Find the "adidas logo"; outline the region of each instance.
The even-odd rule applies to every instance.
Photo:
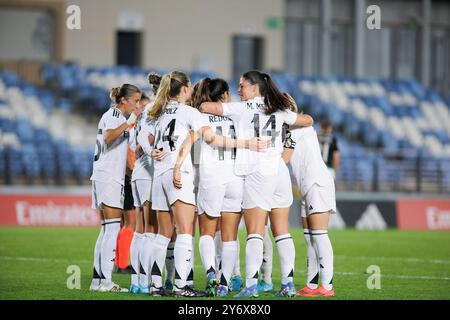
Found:
[[[382,230],[386,229],[387,225],[382,216],[378,208],[375,204],[371,203],[368,206],[361,216],[359,220],[355,224],[356,229],[363,230]]]
[[[329,229],[336,229],[338,230],[346,228],[346,224],[338,210],[337,208],[335,214],[330,214],[329,223]]]
[[[309,210],[313,210],[313,209],[312,205],[310,205],[308,210],[311,211]]]

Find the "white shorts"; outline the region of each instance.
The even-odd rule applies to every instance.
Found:
[[[153,210],[170,211],[171,205],[179,200],[189,204],[196,205],[194,190],[193,176],[192,173],[181,172],[182,184],[182,189],[177,189],[173,184],[173,170],[168,170],[161,175],[155,176],[153,180],[151,196],[152,208]]]
[[[291,206],[293,201],[293,193],[291,180],[289,170],[282,159],[278,172],[278,177],[277,184],[273,198],[272,208],[287,208]]]
[[[198,200],[198,214],[206,213],[208,216],[215,217],[220,217],[222,212],[241,212],[242,208],[242,199],[244,180],[242,179],[236,179],[225,184],[211,187],[199,187]]]
[[[308,190],[302,202],[301,209],[301,217],[305,218],[313,213],[321,212],[325,212],[336,213],[336,209],[335,188],[333,180],[330,185],[322,186],[315,184]]]
[[[143,207],[143,206],[146,201],[151,202],[151,194],[152,180],[144,179],[138,179],[131,182],[132,186],[132,190],[134,202],[134,206],[137,207]]]
[[[115,208],[123,209],[124,203],[124,186],[116,181],[112,180],[108,182],[92,181],[92,209],[101,209],[102,204],[105,204],[107,206]]]
[[[244,184],[243,203],[243,209],[250,209],[258,207],[266,211],[271,211],[273,200],[274,193],[278,183],[278,174],[265,174],[261,169],[250,174],[245,176]]]

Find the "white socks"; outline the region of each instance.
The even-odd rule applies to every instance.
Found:
[[[195,258],[195,249],[194,251],[195,245],[195,238],[196,237],[192,236],[192,240],[191,253],[190,265],[186,283],[186,285],[193,287],[194,287],[194,276]]]
[[[307,280],[306,285],[311,289],[315,289],[318,287],[319,271],[319,263],[317,254],[316,249],[312,241],[312,237],[310,229],[304,229],[304,238],[306,243],[307,251]]]
[[[270,229],[267,225],[265,228],[265,234],[263,246],[263,260],[261,268],[262,276],[262,278],[266,283],[271,284],[272,282],[272,278],[273,256],[273,246],[271,238],[269,233]]]
[[[282,285],[286,285],[291,282],[293,283],[294,268],[295,262],[295,249],[293,241],[291,236],[288,232],[288,234],[280,235],[274,238],[277,246],[281,270]]]
[[[142,233],[134,232],[134,235],[131,243],[130,252],[130,258],[132,270],[131,280],[131,284],[136,286],[139,285],[140,268],[139,257],[144,237]]]
[[[239,238],[238,236],[236,241],[237,245],[237,251],[236,260],[234,266],[233,275],[241,276],[240,267],[240,243]]]
[[[153,259],[154,254],[153,253],[154,246],[153,245],[156,235],[153,233],[143,233],[142,244],[139,256],[139,261],[140,265],[139,270],[139,282],[142,288],[147,288],[151,279],[150,271],[151,266],[151,262]]]
[[[166,282],[168,278],[169,279],[171,283],[172,281],[173,283],[175,272],[174,251],[175,241],[171,241],[168,245],[167,250],[165,262],[165,266],[166,270],[165,276]]]
[[[258,234],[249,234],[247,238],[246,249],[246,287],[250,287],[257,284],[258,280],[258,272],[262,264],[263,256],[263,237]]]
[[[153,241],[154,250],[153,254],[151,272],[152,286],[158,288],[162,287],[162,276],[161,272],[165,265],[165,260],[167,249],[170,239],[162,235],[157,234]]]
[[[312,236],[313,244],[316,245],[319,258],[319,263],[321,278],[321,282],[327,291],[332,289],[333,267],[333,250],[329,239],[327,230],[311,230]]]
[[[193,238],[191,234],[178,234],[176,240],[174,249],[175,265],[175,284],[177,288],[181,289],[186,286],[186,283],[191,264],[192,254],[192,238]]]
[[[101,270],[101,262],[100,258],[101,248],[101,244],[103,239],[105,227],[104,226],[104,222],[102,219],[100,232],[95,245],[94,252],[94,259],[93,278],[91,284],[93,286],[99,286],[103,277]]]
[[[216,260],[215,243],[214,239],[209,235],[205,235],[200,237],[199,244],[200,255],[202,259],[203,265],[206,272],[207,273],[214,272],[218,269],[215,268],[216,264]]]
[[[228,286],[234,269],[238,253],[238,241],[228,241],[222,243],[222,260],[221,264],[222,264],[220,280],[220,284]]]
[[[121,218],[115,219],[105,219],[104,226],[104,236],[103,234],[100,250],[101,272],[104,277],[104,282],[108,285],[111,281],[115,258],[115,254],[117,241],[117,237],[120,230],[120,226]]]
[[[215,249],[215,269],[218,273],[220,271],[221,267],[222,246],[222,244],[221,231],[216,231],[214,239]]]

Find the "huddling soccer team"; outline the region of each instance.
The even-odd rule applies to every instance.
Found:
[[[329,214],[336,212],[334,179],[323,161],[312,117],[298,112],[296,103],[290,95],[279,90],[269,74],[251,70],[241,76],[238,91],[241,101],[231,102],[229,85],[222,79],[203,79],[193,86],[188,76],[177,70],[163,76],[151,73],[148,78],[152,91],[148,96],[136,86],[127,84],[111,89],[112,107],[104,113],[99,123],[92,175],[92,204],[101,214],[102,226],[94,248],[94,270],[90,290],[102,292],[129,292],[112,281],[116,245],[124,204],[124,189],[129,147],[136,157],[130,180],[136,213],[136,228],[131,245],[130,256],[132,270],[130,292],[161,296],[199,297],[204,296],[228,296],[231,291],[238,291],[233,297],[258,297],[258,292],[274,291],[271,278],[272,258],[272,242],[268,233],[271,228],[278,252],[281,274],[281,287],[274,295],[283,297],[304,296],[335,296],[332,285],[333,271],[333,251],[328,235]],[[298,186],[303,200],[301,215],[307,249],[307,277],[305,286],[296,292],[294,284],[295,246],[289,231],[288,216],[293,199],[292,182]],[[200,230],[199,251],[206,274],[206,290],[195,290],[193,280],[195,248],[194,240],[197,221]],[[240,275],[238,229],[243,215],[247,234],[245,253],[245,284]]]

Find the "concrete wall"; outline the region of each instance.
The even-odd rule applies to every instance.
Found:
[[[204,67],[216,70],[220,76],[230,78],[232,70],[232,36],[240,34],[262,36],[265,41],[264,54],[264,67],[268,69],[282,69],[284,56],[283,29],[267,29],[265,22],[268,17],[282,17],[284,13],[284,0],[155,0],[104,1],[100,0],[27,0],[32,3],[55,2],[63,3],[67,6],[74,4],[81,7],[81,30],[69,30],[65,28],[63,36],[63,59],[75,61],[84,66],[115,65],[115,34],[118,28],[118,18],[124,11],[143,16],[143,66],[172,69],[178,68],[187,70],[202,67],[201,60]]]
[[[50,60],[53,54],[53,44],[51,43],[53,35],[53,21],[51,16],[46,11],[33,9],[21,10],[5,8],[0,11],[0,41],[1,45],[0,56],[0,60],[27,59],[46,61]]]

